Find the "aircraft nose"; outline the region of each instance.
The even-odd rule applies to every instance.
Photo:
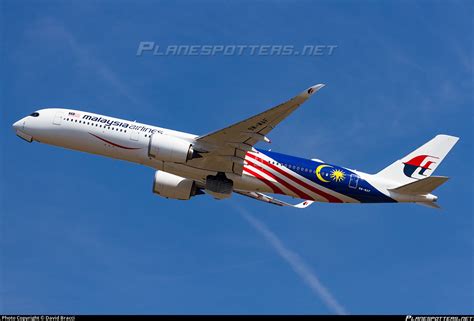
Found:
[[[13,130],[16,131],[22,129],[22,128],[24,124],[24,120],[22,119],[20,120],[19,120],[12,125]]]

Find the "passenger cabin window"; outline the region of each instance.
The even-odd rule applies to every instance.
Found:
[[[39,113],[37,112],[35,112],[31,114],[29,115],[33,117],[38,117],[39,115]]]

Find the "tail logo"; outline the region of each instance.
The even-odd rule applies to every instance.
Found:
[[[402,163],[404,164],[404,168],[403,170],[404,174],[408,177],[415,178],[421,178],[429,176],[424,173],[428,170],[433,170],[429,167],[433,164],[437,163],[429,159],[438,159],[438,157],[436,157],[428,155],[420,155],[414,157],[406,162]],[[418,171],[417,176],[422,176],[420,177],[414,177],[415,173],[418,168],[420,168],[419,173]]]

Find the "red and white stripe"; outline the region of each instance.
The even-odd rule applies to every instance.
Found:
[[[270,163],[275,161],[263,153],[257,152],[248,152],[245,157],[246,163],[244,167],[244,173],[258,179],[270,187],[277,194],[296,196],[303,199],[335,203],[352,202],[358,202],[357,200],[323,187],[285,167]]]

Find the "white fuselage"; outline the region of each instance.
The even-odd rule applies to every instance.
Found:
[[[175,137],[191,142],[199,136],[187,133],[102,115],[70,109],[49,108],[37,111],[40,115],[36,117],[28,116],[16,122],[13,126],[17,133],[22,138],[65,148],[127,161],[140,164],[187,178],[203,182],[208,175],[216,175],[215,171],[209,171],[182,164],[160,161],[150,157],[147,152],[151,134],[157,133]],[[228,174],[229,178],[233,180],[235,189],[244,190],[252,190],[272,193],[271,189],[260,181],[251,176],[243,174],[243,175]],[[84,114],[100,119],[95,121],[91,119],[84,119]],[[129,126],[119,126],[125,123]],[[294,192],[292,196],[299,197]]]
[[[34,141],[127,161],[144,165],[197,182],[204,185],[208,176],[218,173],[199,166],[193,166],[193,162],[172,162],[159,160],[149,155],[150,135],[160,135],[177,138],[181,141],[193,143],[198,136],[191,134],[92,113],[69,109],[49,108],[40,110],[16,122],[13,126],[18,136],[28,141]],[[276,161],[264,153],[253,149],[246,154],[243,174],[226,173],[227,178],[233,181],[233,189],[239,191],[274,193],[323,202],[352,203],[388,201],[411,202],[433,201],[436,197],[432,195],[415,196],[409,195],[398,195],[390,191],[397,183],[386,181],[373,175],[351,170],[354,180],[339,182],[335,181],[329,186],[314,183],[314,168],[310,171],[308,166],[301,163],[287,164],[283,161]],[[317,163],[322,172],[315,171],[321,182],[330,182],[324,171],[337,166]],[[377,199],[369,198],[375,191],[379,192]]]

